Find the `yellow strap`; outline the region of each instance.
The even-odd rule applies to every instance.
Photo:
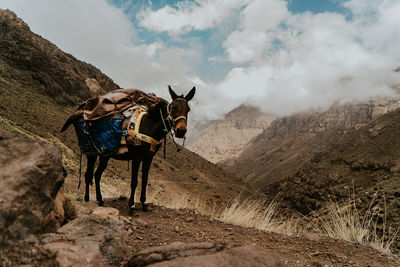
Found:
[[[128,135],[133,136],[137,138],[150,144],[154,144],[157,145],[161,143],[161,142],[149,136],[139,133],[136,132],[130,129],[128,131]]]
[[[136,120],[135,128],[134,130],[130,129],[128,131],[128,135],[134,136],[139,139],[148,143],[157,145],[162,143],[153,138],[144,134],[140,133],[139,132],[141,121],[144,115],[148,113],[142,110]]]
[[[148,113],[144,111],[141,111],[136,121],[135,128],[135,132],[138,133],[139,133],[139,132],[141,121],[144,115]]]

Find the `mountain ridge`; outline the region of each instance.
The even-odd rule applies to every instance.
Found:
[[[249,104],[242,104],[225,115],[223,119],[212,122],[195,141],[189,144],[188,148],[202,156],[211,162],[219,164],[223,162],[229,163],[249,144],[250,140],[259,134],[275,119],[275,115],[266,114],[262,112],[260,108]]]

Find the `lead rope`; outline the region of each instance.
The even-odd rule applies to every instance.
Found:
[[[81,151],[80,155],[80,159],[79,174],[78,189],[78,190],[80,189],[81,181],[81,176],[82,162],[82,151]]]
[[[166,159],[166,145],[167,139],[165,134],[164,139],[163,155],[164,159]]]

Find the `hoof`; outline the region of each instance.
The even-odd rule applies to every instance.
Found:
[[[104,206],[104,201],[100,200],[102,201],[98,201],[98,205],[100,206]]]
[[[149,212],[150,210],[148,206],[149,205],[143,204],[142,205],[142,210],[145,212]]]
[[[129,210],[129,216],[133,216],[135,212],[135,210],[132,206]]]
[[[85,195],[84,197],[84,201],[87,202],[89,202],[89,195]]]

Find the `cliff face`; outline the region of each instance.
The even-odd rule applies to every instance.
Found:
[[[359,129],[367,124],[373,119],[378,117],[399,107],[400,101],[398,97],[372,100],[368,103],[339,105],[334,105],[328,110],[324,112],[311,112],[303,113],[277,119],[266,129],[259,135],[253,139],[251,143],[238,157],[231,165],[224,166],[224,168],[230,171],[256,187],[265,187],[269,184],[280,180],[289,175],[293,174],[305,163],[309,161],[327,145],[335,142],[335,138],[351,131]]]
[[[0,10],[0,84],[2,88],[17,83],[27,87],[31,90],[52,97],[58,104],[67,105],[75,105],[81,101],[93,95],[100,94],[118,88],[118,85],[114,84],[112,80],[91,65],[80,61],[58,49],[55,45],[35,34],[31,32],[29,26],[9,10]]]
[[[224,119],[212,122],[203,132],[201,136],[188,146],[188,148],[201,156],[214,163],[220,163],[225,162],[228,164],[242,152],[249,144],[250,140],[261,133],[275,118],[275,116],[266,114],[254,106],[246,105],[242,105],[227,114]]]

